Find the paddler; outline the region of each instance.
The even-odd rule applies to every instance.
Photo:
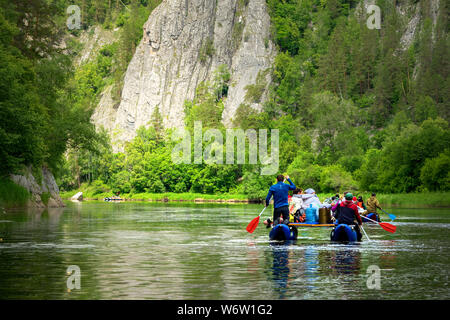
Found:
[[[353,193],[345,193],[345,200],[341,202],[337,205],[336,212],[334,216],[337,221],[338,219],[338,224],[354,225],[354,229],[357,234],[357,240],[361,242],[362,236],[359,225],[362,225],[362,220],[358,211],[357,206],[353,202]],[[356,224],[354,223],[356,219]]]
[[[289,224],[289,207],[288,196],[289,190],[295,190],[296,188],[295,184],[291,181],[288,175],[285,177],[282,175],[277,175],[277,183],[271,186],[269,190],[268,194],[266,198],[266,207],[268,206],[271,198],[273,195],[273,203],[274,207],[273,216],[273,224],[274,226],[280,223]],[[289,183],[289,184],[283,183],[285,178]],[[270,220],[266,221],[270,224]]]
[[[378,200],[376,197],[376,193],[372,193],[371,197],[367,200],[367,214],[374,213],[375,213],[377,219],[376,220],[377,221],[381,221],[377,212],[377,208],[379,208],[381,211],[382,209]],[[376,219],[372,219],[374,220]]]

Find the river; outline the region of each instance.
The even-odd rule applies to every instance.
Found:
[[[0,213],[0,299],[449,299],[450,209],[394,209],[388,210],[396,215],[397,233],[391,234],[376,225],[364,225],[371,240],[355,244],[336,244],[329,241],[330,228],[301,229],[297,242],[288,244],[269,242],[268,231],[261,222],[254,234],[248,234],[244,227],[262,210],[260,205],[193,204],[132,202],[116,203],[90,202],[73,203],[67,202],[67,208],[36,211],[19,210]],[[68,289],[68,284],[75,284],[73,275],[66,274],[69,266],[79,268],[80,288]]]

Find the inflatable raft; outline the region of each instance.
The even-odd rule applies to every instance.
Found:
[[[285,241],[288,240],[296,240],[298,235],[298,231],[296,227],[295,226],[289,227],[288,225],[284,224],[279,224],[272,228],[272,229],[269,234],[270,241],[271,240]]]
[[[339,224],[332,230],[330,235],[331,241],[348,242],[353,242],[357,241],[357,235],[356,231],[353,230],[353,228],[346,224]]]
[[[367,219],[366,218],[366,217],[375,221],[381,222],[378,215],[378,219],[377,220],[377,215],[374,213],[370,213],[366,216],[360,216],[362,217],[362,221],[365,222],[369,223],[373,223],[373,222]]]

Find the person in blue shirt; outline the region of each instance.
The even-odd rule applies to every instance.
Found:
[[[271,198],[273,195],[274,205],[273,218],[273,222],[274,226],[281,222],[287,224],[289,223],[289,213],[288,194],[289,190],[295,190],[296,188],[295,184],[290,180],[289,176],[277,175],[277,183],[271,186],[265,201],[266,201],[266,207],[268,206]],[[290,183],[287,184],[283,182],[285,178]],[[269,228],[270,224],[269,218],[267,221],[267,225]]]

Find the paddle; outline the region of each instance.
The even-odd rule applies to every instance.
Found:
[[[248,225],[246,228],[247,232],[252,233],[253,233],[256,228],[258,225],[260,218],[261,215],[267,207],[264,207],[264,208],[261,212],[258,217],[254,218]]]
[[[386,213],[388,215],[392,221],[396,219],[396,216],[387,212],[380,208],[382,212]]]
[[[371,241],[367,234],[362,225],[360,226],[363,231],[369,242]]]
[[[383,222],[381,222],[381,223],[366,217],[363,217],[366,219],[376,223],[382,227],[385,230],[391,233],[395,233],[397,227],[389,223]]]

